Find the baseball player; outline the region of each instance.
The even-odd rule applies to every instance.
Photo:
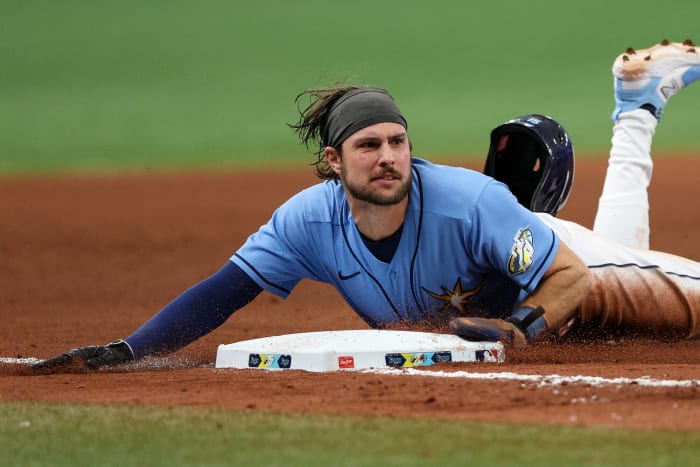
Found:
[[[369,87],[339,87],[303,92],[314,99],[294,127],[304,145],[318,144],[316,172],[324,181],[293,196],[276,210],[269,222],[254,233],[218,272],[183,293],[128,337],[103,346],[81,347],[35,365],[41,368],[85,366],[95,368],[177,350],[221,325],[231,314],[254,299],[263,289],[285,298],[303,277],[333,284],[350,306],[373,328],[401,324],[445,326],[467,339],[500,340],[513,345],[525,345],[541,336],[570,326],[573,321],[599,321],[604,324],[656,324],[694,336],[697,332],[699,264],[661,253],[625,248],[615,252],[616,243],[586,229],[552,217],[566,203],[573,173],[573,152],[548,151],[537,174],[528,174],[531,190],[507,186],[509,180],[499,177],[511,166],[509,142],[526,141],[531,147],[548,148],[541,129],[556,124],[560,146],[571,148],[567,133],[550,119],[530,116],[495,129],[485,171],[499,180],[470,170],[438,165],[411,156],[406,120],[387,91]],[[616,72],[618,105],[616,128],[628,131],[627,144],[641,133],[651,142],[652,130],[667,98],[655,92],[672,80],[679,88],[695,80],[700,63],[688,45],[683,51],[653,56],[639,75],[630,75],[622,63]],[[665,297],[654,297],[656,308],[642,307],[643,317],[635,316],[636,309],[614,301],[618,296],[607,274],[626,281],[627,270],[644,281],[647,270],[661,282],[664,277],[678,280],[679,294],[691,301],[687,314],[666,315]],[[600,200],[615,199],[613,187]],[[610,161],[626,149],[613,148]],[[664,52],[681,46],[672,44],[661,47]],[[626,151],[643,152],[631,143]],[[629,291],[630,284],[620,282],[618,286]],[[612,215],[615,202],[610,202],[607,211]],[[644,128],[635,128],[633,122],[641,121]],[[660,292],[648,286],[649,295]],[[648,79],[647,86],[636,86]]]

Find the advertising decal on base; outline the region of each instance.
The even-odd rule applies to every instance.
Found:
[[[274,368],[287,369],[291,368],[291,355],[275,354],[249,353],[248,366],[251,368]]]
[[[436,363],[447,362],[452,362],[452,353],[449,351],[440,351],[438,352],[422,352],[400,353],[390,353],[385,355],[386,366],[401,367],[430,366]]]
[[[491,349],[479,350],[475,351],[476,361],[479,362],[498,362],[498,349]]]
[[[349,355],[345,356],[338,356],[338,365],[340,369],[350,369],[355,367],[354,357]]]

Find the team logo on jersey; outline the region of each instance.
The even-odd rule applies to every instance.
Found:
[[[476,294],[484,287],[484,281],[472,290],[462,291],[461,278],[458,278],[454,286],[451,290],[445,286],[441,286],[443,292],[442,294],[431,292],[426,289],[424,289],[430,296],[438,300],[445,302],[440,311],[446,311],[450,308],[453,308],[457,310],[463,315],[467,315],[467,309],[465,305],[478,303],[470,298]]]
[[[527,271],[532,266],[535,251],[533,243],[533,235],[529,228],[525,228],[523,229],[519,229],[514,238],[514,242],[511,248],[508,263],[508,269],[511,274],[516,275]]]

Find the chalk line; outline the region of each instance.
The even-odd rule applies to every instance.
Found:
[[[30,364],[37,363],[42,360],[33,357],[25,358],[16,358],[0,357],[0,363],[13,364]]]
[[[700,387],[700,380],[687,380],[657,379],[646,376],[634,378],[621,377],[609,378],[579,375],[574,376],[526,374],[511,372],[478,372],[458,371],[452,372],[421,370],[414,368],[373,368],[369,369],[357,370],[357,372],[387,375],[405,375],[444,378],[459,378],[475,380],[486,380],[517,381],[535,383],[539,386],[557,386],[567,384],[585,384],[594,386],[615,385],[637,385],[643,387]],[[33,364],[42,360],[33,357],[23,358],[16,358],[0,357],[0,363],[11,364]]]
[[[596,386],[611,385],[635,385],[647,387],[689,387],[700,386],[700,380],[676,380],[656,379],[646,376],[635,378],[618,377],[612,378],[579,375],[575,376],[565,376],[554,374],[548,375],[522,374],[511,372],[493,372],[485,373],[462,371],[451,372],[418,370],[414,368],[399,369],[393,368],[377,368],[360,371],[364,373],[370,373],[392,375],[409,375],[444,378],[459,378],[479,380],[495,380],[518,381],[536,383],[540,386],[553,386],[576,383]]]

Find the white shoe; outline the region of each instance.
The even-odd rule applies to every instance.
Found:
[[[622,54],[617,57],[612,68],[614,79],[614,91],[616,106],[611,118],[616,121],[621,113],[641,108],[646,108],[660,120],[663,109],[669,98],[682,89],[700,78],[700,55],[692,41],[688,40],[681,43],[665,41],[646,49],[636,50],[629,48]]]

